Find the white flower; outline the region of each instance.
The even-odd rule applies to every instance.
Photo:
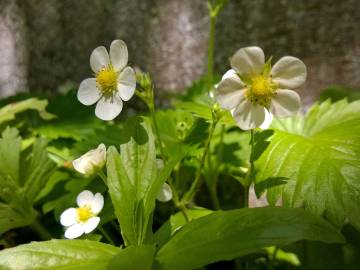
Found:
[[[171,200],[172,198],[172,191],[170,187],[167,183],[164,183],[162,187],[162,188],[158,194],[156,199],[162,202],[166,202]]]
[[[60,219],[61,224],[66,227],[65,238],[72,239],[79,237],[83,234],[89,233],[95,229],[98,225],[100,221],[100,218],[96,216],[99,214],[103,207],[104,203],[104,197],[99,193],[94,194],[90,191],[84,190],[77,196],[77,200],[78,208],[70,208],[66,210],[61,214]]]
[[[258,47],[246,47],[237,51],[230,61],[232,69],[225,73],[215,92],[215,97],[217,101],[223,109],[230,110],[240,128],[246,130],[258,127],[266,128],[270,125],[272,118],[272,114],[279,117],[286,117],[298,111],[300,107],[300,98],[298,94],[291,90],[303,84],[306,78],[306,67],[304,63],[297,58],[289,56],[282,57],[271,69],[269,61],[265,64],[265,58],[262,49]]]
[[[95,172],[103,167],[106,161],[106,148],[104,144],[100,144],[96,149],[93,149],[89,151],[80,157],[81,158],[76,159],[72,162],[74,169],[82,174],[89,175],[93,174]]]
[[[105,47],[101,46],[96,48],[92,53],[90,57],[90,65],[95,74],[95,78],[89,78],[82,81],[79,87],[77,95],[80,102],[85,105],[92,105],[97,102],[95,113],[97,117],[103,120],[111,120],[120,114],[123,106],[123,101],[128,101],[134,94],[136,86],[135,72],[131,67],[127,66],[128,58],[128,52],[126,44],[121,40],[116,40],[111,43],[110,50],[110,57]]]

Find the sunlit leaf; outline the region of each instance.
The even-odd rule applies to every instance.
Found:
[[[258,171],[256,178],[258,185],[264,186],[261,182],[274,177],[283,177],[287,179],[286,184],[274,186],[268,186],[267,196],[270,203],[274,205],[281,196],[284,205],[294,207],[303,205],[308,210],[317,215],[326,215],[334,224],[342,225],[346,218],[360,229],[360,199],[360,101],[349,103],[343,100],[333,104],[328,101],[321,104],[313,106],[304,118],[296,117],[277,121],[274,125],[275,132],[268,147],[256,163],[255,167]]]
[[[0,269],[15,270],[37,270],[41,269],[72,270],[89,270],[87,269],[101,270],[105,269],[111,258],[120,250],[113,246],[107,244],[86,240],[50,240],[52,241],[35,242],[0,251]]]
[[[36,140],[32,147],[21,151],[21,140],[16,129],[7,128],[2,134],[2,138],[0,138],[0,228],[0,232],[4,232],[10,229],[31,224],[34,220],[36,213],[33,208],[33,204],[35,203],[35,199],[39,194],[50,176],[53,172],[55,167],[54,163],[49,160],[46,149],[46,141],[42,139]]]
[[[157,255],[157,259],[162,266],[164,270],[180,270],[194,269],[216,261],[229,260],[240,256],[259,251],[263,248],[276,245],[285,245],[300,240],[305,240],[322,241],[328,243],[344,242],[342,235],[330,225],[321,219],[308,213],[301,209],[281,208],[271,208],[261,208],[245,209],[219,212],[194,220],[180,229],[159,251]]]
[[[152,270],[153,260],[154,260],[155,246],[151,245],[143,245],[139,246],[131,246],[127,248],[119,250],[118,254],[113,257],[109,263],[106,269],[111,270],[125,269],[128,270]]]
[[[165,181],[170,174],[172,169],[181,158],[181,153],[175,153],[165,165],[162,170],[158,170],[156,159],[156,151],[154,141],[154,137],[148,120],[144,118],[133,118],[128,120],[127,127],[129,134],[129,141],[120,145],[120,154],[115,147],[110,147],[108,151],[107,165],[108,183],[109,191],[115,210],[116,215],[119,221],[123,237],[127,244],[139,245],[144,243],[148,243],[151,237],[152,214],[155,206],[155,199]]]
[[[0,123],[6,122],[14,119],[16,114],[27,110],[37,110],[39,113],[40,117],[46,120],[48,120],[54,118],[55,116],[47,112],[46,109],[48,102],[47,100],[40,100],[36,98],[30,98],[25,100],[9,104],[5,106],[0,109]]]

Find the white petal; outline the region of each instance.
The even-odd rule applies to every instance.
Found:
[[[229,69],[231,70],[226,71],[224,75],[222,76],[222,80],[224,80],[230,77],[234,77],[232,76],[236,75],[236,73],[234,69]]]
[[[76,219],[77,215],[76,210],[75,208],[69,208],[62,213],[60,217],[60,223],[64,226],[70,226],[76,223]]]
[[[224,109],[230,110],[236,107],[241,101],[244,97],[244,85],[240,79],[237,75],[233,75],[233,76],[227,78],[221,81],[215,90],[215,98],[219,105]]]
[[[124,41],[120,40],[115,40],[111,43],[110,50],[110,56],[111,62],[114,68],[118,71],[123,69],[126,65],[128,61],[128,52],[127,47]]]
[[[246,130],[253,129],[260,126],[264,121],[265,119],[265,108],[261,106],[256,104],[252,104],[251,102],[244,99],[242,103],[233,111],[233,116],[241,129]]]
[[[105,97],[101,98],[97,104],[96,107],[95,111],[95,115],[99,118],[106,121],[112,120],[119,115],[122,110],[123,104],[123,103],[120,97],[116,94],[113,98],[105,99]]]
[[[127,101],[132,97],[135,91],[136,85],[136,79],[134,70],[130,67],[126,67],[120,74],[118,78],[118,84],[117,82],[118,92],[122,100]]]
[[[104,46],[100,46],[93,50],[93,51],[90,57],[90,65],[93,71],[96,73],[102,69],[110,64],[110,59],[107,51],[105,47]]]
[[[272,122],[273,118],[272,112],[271,114],[266,108],[265,110],[265,119],[263,123],[259,126],[259,128],[265,130],[263,129],[268,129]]]
[[[231,57],[230,62],[232,68],[239,74],[245,76],[249,76],[257,74],[260,74],[263,68],[265,61],[265,57],[263,52],[261,48],[257,47],[245,47],[247,48],[242,48],[240,49]]]
[[[83,155],[79,158],[74,160],[72,163],[75,170],[81,173],[86,175],[90,175],[92,174],[97,170],[101,168],[105,165],[106,159],[106,147],[104,144],[100,144],[96,149],[93,149],[89,151]]]
[[[85,105],[91,105],[93,104],[100,99],[101,95],[101,94],[96,85],[96,79],[94,78],[89,78],[84,80],[83,80],[80,85],[77,93],[77,97],[80,102]]]
[[[72,164],[75,170],[82,174],[89,175],[93,173],[94,168],[92,164],[93,163],[88,162],[88,160],[87,158],[82,156],[83,157],[81,157],[77,159],[73,160]]]
[[[98,217],[93,217],[89,219],[86,223],[82,224],[82,226],[84,233],[89,233],[95,229],[98,225],[100,221],[100,218]]]
[[[85,190],[78,195],[76,200],[79,207],[82,207],[86,205],[90,205],[94,197],[93,193],[91,191]]]
[[[276,92],[276,94],[272,99],[270,110],[275,116],[280,117],[286,117],[291,115],[298,111],[300,107],[300,98],[298,94],[294,91],[290,90],[281,89]]]
[[[102,209],[104,204],[104,198],[101,193],[96,193],[93,198],[93,199],[90,204],[91,210],[93,213],[93,214],[97,215]]]
[[[81,236],[84,232],[83,228],[81,224],[75,224],[66,229],[65,234],[65,238],[72,239],[76,238]]]
[[[156,198],[158,200],[162,202],[166,202],[171,200],[172,198],[172,191],[170,187],[166,182],[163,186]]]
[[[278,62],[276,62],[271,71],[271,74],[273,78],[273,81],[279,85],[279,88],[292,89],[296,88],[300,86],[305,82],[307,73],[306,67],[304,63],[300,59],[290,56],[286,56],[281,58]]]

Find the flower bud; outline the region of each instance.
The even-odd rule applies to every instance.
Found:
[[[75,170],[82,174],[87,175],[91,175],[102,168],[105,164],[106,160],[106,147],[104,144],[100,144],[96,149],[93,149],[89,151],[83,155],[79,158],[74,160],[72,163]]]

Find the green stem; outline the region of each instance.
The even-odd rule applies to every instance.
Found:
[[[100,169],[97,173],[100,178],[104,181],[105,185],[107,185],[107,178],[103,171],[101,170]]]
[[[250,131],[251,136],[250,141],[250,157],[249,159],[250,167],[246,177],[246,186],[244,186],[244,207],[247,208],[248,208],[249,204],[249,189],[254,180],[253,178],[255,170],[254,159],[253,161],[254,155],[254,144],[255,130],[253,129],[251,130]]]
[[[213,206],[215,210],[219,210],[220,208],[220,203],[218,198],[217,187],[216,182],[215,182],[210,191],[210,194]]]
[[[161,156],[165,164],[166,158],[166,157],[162,142],[160,134],[158,127],[158,126],[155,114],[154,106],[149,106],[150,115],[151,117],[152,125],[154,129],[156,136],[160,151]],[[154,103],[154,100],[153,101]]]
[[[190,221],[189,216],[188,218],[187,210],[186,206],[181,203],[179,199],[179,196],[176,190],[173,182],[173,179],[170,177],[169,176],[168,183],[171,189],[173,194],[173,198],[172,199],[174,204],[182,213],[187,223]]]
[[[165,153],[162,142],[157,122],[155,112],[155,103],[154,99],[153,88],[149,89],[149,91],[151,91],[148,99],[143,99],[147,105],[149,109],[151,121],[152,126],[156,136],[157,140],[159,146],[160,154],[164,162],[165,163],[167,159]],[[176,207],[182,212],[184,216],[186,221],[189,222],[189,218],[187,214],[186,207],[179,200],[179,198],[171,177],[169,177],[168,181],[171,189],[173,193],[173,200]],[[140,96],[142,95],[138,93],[139,97]]]
[[[99,226],[99,230],[103,235],[108,242],[113,245],[116,246],[116,245],[113,241],[109,235],[103,228],[104,227]]]
[[[254,142],[255,132],[253,128],[251,131],[251,139],[250,143],[251,145],[250,162],[249,181],[253,182],[253,176],[255,171],[254,160]]]
[[[29,226],[39,235],[42,240],[48,240],[52,239],[52,236],[44,226],[37,220],[33,221],[35,222]]]
[[[186,206],[185,206],[182,204],[181,204],[178,206],[182,213],[184,217],[186,222],[189,223],[190,221],[190,219],[188,215]]]
[[[205,148],[203,154],[201,158],[199,167],[196,173],[195,179],[192,184],[190,188],[186,193],[181,200],[181,204],[186,204],[190,202],[194,197],[201,185],[201,175],[202,171],[206,158],[207,155],[209,151],[210,142],[212,138],[215,128],[217,124],[217,121],[214,121],[211,125],[209,135],[205,143]]]
[[[211,190],[210,188],[210,193],[213,204],[213,205],[216,210],[221,209],[220,204],[218,197],[217,187],[219,172],[222,161],[224,145],[223,141],[224,139],[225,129],[225,125],[223,124],[221,125],[220,140],[219,145],[217,153],[217,162],[214,173],[212,174],[215,180],[211,181],[212,185]]]
[[[213,82],[214,64],[214,57],[215,37],[215,31],[216,15],[214,15],[212,10],[213,9],[209,8],[210,19],[209,32],[208,48],[207,63],[207,73],[208,87],[208,91],[210,91],[212,87]]]
[[[244,189],[244,208],[248,208],[249,206],[249,186],[245,186]]]

